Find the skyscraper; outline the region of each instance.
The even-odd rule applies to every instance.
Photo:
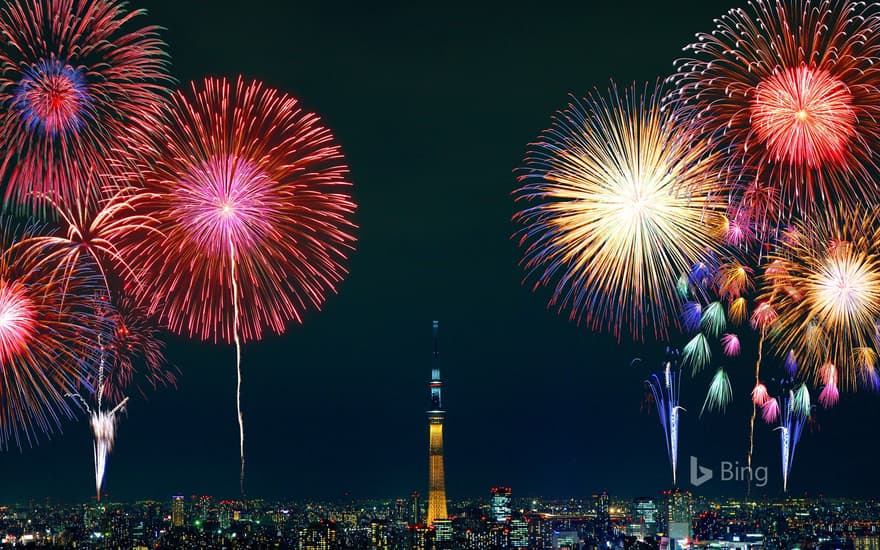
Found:
[[[641,528],[641,537],[656,536],[658,528],[658,511],[657,506],[653,499],[649,497],[640,497],[635,499],[632,514],[634,520],[640,524]]]
[[[492,520],[497,523],[505,523],[511,518],[511,489],[508,487],[495,487],[491,489],[491,512]]]
[[[595,512],[596,516],[595,529],[596,537],[601,541],[607,541],[611,536],[610,499],[608,493],[604,491],[601,494],[593,495],[595,506]]]
[[[666,492],[667,500],[667,515],[668,519],[667,536],[669,540],[669,548],[672,549],[678,548],[682,545],[682,541],[692,536],[693,503],[691,493],[679,489]]]
[[[445,413],[442,409],[441,391],[442,383],[440,378],[438,337],[439,321],[433,321],[434,343],[431,380],[429,384],[430,389],[431,409],[427,412],[429,423],[429,490],[427,524],[432,525],[438,520],[444,520],[448,519],[445,485],[443,454],[443,424]]]
[[[410,523],[411,525],[415,526],[421,523],[422,513],[420,495],[418,492],[413,492],[411,496],[412,498],[411,502]]]
[[[172,497],[172,527],[181,527],[185,524],[184,511],[184,497],[180,495],[176,495]]]

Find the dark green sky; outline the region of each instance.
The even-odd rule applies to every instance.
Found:
[[[148,8],[150,21],[165,27],[175,75],[182,83],[208,75],[248,75],[295,94],[333,128],[351,166],[360,228],[358,250],[350,261],[351,275],[321,313],[308,313],[303,326],[244,348],[244,395],[250,495],[271,497],[403,496],[427,486],[427,409],[432,319],[439,318],[445,389],[448,492],[451,498],[485,494],[494,484],[510,485],[516,495],[583,495],[604,489],[617,496],[655,493],[669,486],[669,471],[657,416],[639,411],[648,365],[629,366],[633,356],[656,356],[664,344],[636,348],[574,326],[545,306],[549,293],[522,287],[517,246],[511,241],[514,177],[527,143],[536,137],[570,93],[581,95],[614,79],[622,85],[665,77],[681,47],[731,5],[715,1],[644,2],[506,3],[501,7],[441,2],[373,3],[155,0],[130,3]],[[200,493],[234,497],[238,490],[238,437],[235,413],[234,350],[170,338],[169,357],[183,372],[177,391],[165,390],[133,403],[121,422],[105,485],[112,497],[126,499]],[[874,495],[880,486],[872,472],[878,451],[874,423],[880,404],[873,396],[857,396],[820,418],[820,431],[803,436],[790,484],[795,492]],[[85,421],[66,424],[64,434],[35,449],[0,455],[0,501],[48,496],[85,501],[93,492],[90,433]],[[746,461],[749,364],[730,366],[737,401],[725,417],[696,418],[709,378],[685,381],[680,477],[684,478],[691,453],[710,466],[722,460]],[[771,467],[770,495],[781,491],[778,436],[764,425],[759,427],[755,464]],[[743,494],[743,484],[712,482],[703,493]]]

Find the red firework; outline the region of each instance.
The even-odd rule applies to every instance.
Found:
[[[104,170],[106,158],[122,133],[132,126],[143,124],[141,114],[144,109],[161,101],[167,94],[167,58],[155,26],[137,27],[135,21],[144,11],[127,12],[120,0],[23,0],[7,3],[0,13],[0,64],[3,68],[0,78],[0,175],[6,187],[5,199],[32,205],[42,197],[69,198],[79,194],[80,173]]]
[[[717,20],[716,29],[710,34],[698,34],[698,41],[686,47],[695,58],[679,60],[673,80],[679,88],[674,100],[683,119],[692,120],[727,153],[727,166],[733,187],[739,190],[734,209],[739,213],[747,212],[759,234],[793,212],[810,214],[819,200],[849,203],[880,194],[871,174],[876,168],[871,152],[880,146],[880,64],[875,62],[880,53],[880,12],[877,5],[847,0],[758,0],[750,2],[751,12],[736,8]]]
[[[94,291],[95,280],[82,270],[72,270],[63,281],[55,272],[39,264],[36,255],[27,253],[19,246],[13,245],[9,224],[2,227],[0,262],[0,390],[0,446],[5,447],[12,438],[20,448],[23,443],[34,444],[39,433],[51,433],[60,421],[59,415],[72,416],[65,394],[76,390],[82,380],[87,380],[99,356],[95,343],[102,326],[81,297]],[[33,234],[31,229],[25,232],[22,243]]]
[[[316,115],[303,111],[297,100],[260,83],[209,79],[174,95],[168,104],[154,110],[149,124],[132,130],[127,149],[133,152],[134,171],[130,177],[142,191],[132,201],[137,215],[143,216],[142,230],[129,233],[124,254],[139,276],[138,295],[175,332],[211,341],[260,340],[265,327],[281,334],[288,320],[300,322],[307,307],[319,308],[346,273],[343,263],[354,244],[352,216],[355,206],[351,199],[343,157],[331,134]]]
[[[114,293],[109,303],[105,300],[99,311],[108,322],[109,333],[103,341],[102,349],[106,354],[107,369],[100,382],[103,398],[117,404],[130,395],[128,390],[135,389],[145,398],[147,388],[154,389],[160,386],[176,385],[176,376],[173,369],[169,367],[164,355],[164,344],[161,339],[160,330],[148,315],[146,309],[138,304],[128,294]]]
[[[141,229],[143,223],[151,220],[147,217],[136,215],[130,201],[134,195],[134,189],[129,187],[115,188],[100,185],[101,178],[94,178],[93,183],[81,185],[89,193],[81,200],[46,200],[54,215],[62,224],[62,232],[34,236],[26,242],[28,253],[35,254],[38,262],[63,274],[71,270],[84,269],[94,269],[101,275],[107,294],[129,281],[136,276],[123,259],[119,246],[126,236]]]
[[[99,371],[89,383],[106,398],[116,403],[121,402],[133,386],[144,396],[146,386],[155,387],[175,384],[177,378],[166,363],[159,328],[150,318],[145,307],[135,302],[126,290],[135,285],[136,276],[123,259],[118,246],[128,234],[140,230],[142,223],[151,219],[134,214],[130,200],[135,192],[131,187],[110,190],[112,186],[101,186],[98,179],[93,185],[83,186],[100,198],[73,202],[49,200],[55,215],[62,225],[62,230],[56,233],[33,236],[23,243],[23,254],[32,256],[33,261],[42,268],[52,270],[61,282],[70,274],[86,269],[98,273],[102,286],[92,304],[94,311],[105,323],[99,346],[103,354]]]

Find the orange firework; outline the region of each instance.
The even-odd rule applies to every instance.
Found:
[[[827,387],[826,396],[836,394],[837,385],[852,389],[860,379],[871,387],[876,379],[877,333],[880,320],[880,228],[876,224],[878,210],[861,210],[845,214],[840,210],[812,221],[796,224],[796,229],[782,238],[770,258],[772,268],[765,276],[766,284],[761,299],[773,304],[778,317],[769,323],[768,340],[782,356],[794,349],[800,360],[800,366],[808,371],[817,383]],[[837,399],[825,399],[831,404]]]

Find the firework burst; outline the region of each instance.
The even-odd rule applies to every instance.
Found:
[[[767,279],[762,299],[768,303],[772,301],[778,316],[771,324],[767,337],[777,351],[797,350],[801,367],[811,374],[814,381],[826,387],[819,400],[829,406],[837,401],[837,387],[855,389],[859,379],[874,379],[869,373],[875,369],[877,323],[880,319],[880,229],[876,227],[877,211],[857,211],[845,213],[839,211],[796,224],[788,238],[781,239],[771,257],[776,269]]]
[[[145,397],[147,389],[155,389],[161,386],[175,386],[176,376],[173,368],[169,367],[164,354],[164,346],[159,329],[149,316],[145,307],[136,303],[129,294],[119,294],[114,296],[105,311],[112,328],[112,333],[105,347],[107,353],[111,360],[111,366],[102,385],[104,397],[118,403],[127,397],[125,393],[133,389]]]
[[[880,143],[880,64],[875,62],[880,52],[880,11],[876,4],[842,0],[754,0],[748,9],[733,9],[717,20],[713,33],[697,35],[698,41],[684,48],[694,56],[679,61],[673,78],[677,91],[673,96],[682,119],[695,121],[701,135],[710,137],[725,153],[729,178],[738,190],[733,200],[738,220],[766,235],[776,225],[772,222],[789,217],[792,208],[805,214],[815,210],[815,205],[829,200],[849,204],[878,194],[871,175],[875,168],[872,152]],[[730,238],[741,236],[741,222]]]
[[[354,209],[342,154],[329,131],[314,114],[303,111],[297,100],[257,82],[209,80],[173,95],[172,101],[150,113],[150,124],[131,132],[132,180],[142,191],[132,201],[135,214],[145,217],[141,230],[128,233],[125,255],[140,279],[134,294],[174,332],[202,339],[235,343],[238,369],[237,395],[243,480],[244,466],[244,436],[240,402],[242,342],[259,339],[267,328],[280,334],[290,320],[301,322],[304,310],[319,307],[347,273],[343,263],[354,244],[352,216]]]
[[[135,191],[129,187],[107,186],[104,178],[81,174],[80,181],[90,182],[83,187],[88,190],[86,195],[77,199],[52,199],[47,197],[47,203],[62,226],[60,232],[33,236],[25,244],[28,251],[36,256],[35,261],[55,269],[62,274],[85,267],[97,270],[101,276],[108,295],[115,287],[124,285],[126,280],[136,281],[137,277],[123,257],[119,247],[125,237],[135,231],[139,231],[152,220],[148,217],[136,215],[130,201]]]
[[[145,109],[163,100],[168,82],[167,58],[155,26],[136,27],[142,11],[127,12],[120,0],[24,0],[19,2],[7,2],[0,12],[0,33],[4,37],[0,50],[0,106],[0,171],[6,186],[6,198],[21,203],[33,204],[44,196],[69,199],[82,191],[79,175],[94,169],[104,172],[106,158],[122,133],[145,122],[141,116]]]
[[[570,319],[608,330],[620,337],[625,326],[636,340],[651,326],[657,336],[665,336],[679,303],[675,289],[666,282],[689,270],[692,264],[704,258],[721,236],[724,197],[720,196],[716,160],[690,132],[674,124],[670,112],[660,109],[660,87],[641,92],[635,86],[621,94],[612,86],[609,98],[593,93],[558,113],[551,128],[529,149],[520,177],[521,187],[514,192],[517,200],[531,203],[514,216],[515,221],[524,226],[517,234],[524,249],[523,267],[537,279],[534,286],[553,286],[552,306],[570,310]]]
[[[60,416],[73,416],[64,396],[89,379],[99,356],[97,337],[104,325],[92,313],[82,296],[92,294],[97,288],[94,276],[82,269],[71,270],[63,280],[51,269],[37,261],[36,256],[23,250],[17,243],[26,241],[38,232],[36,227],[29,227],[16,239],[11,225],[5,222],[0,229],[0,360],[3,366],[0,375],[0,445],[5,448],[12,438],[20,448],[23,443],[33,446],[39,433],[51,434],[59,424]]]

